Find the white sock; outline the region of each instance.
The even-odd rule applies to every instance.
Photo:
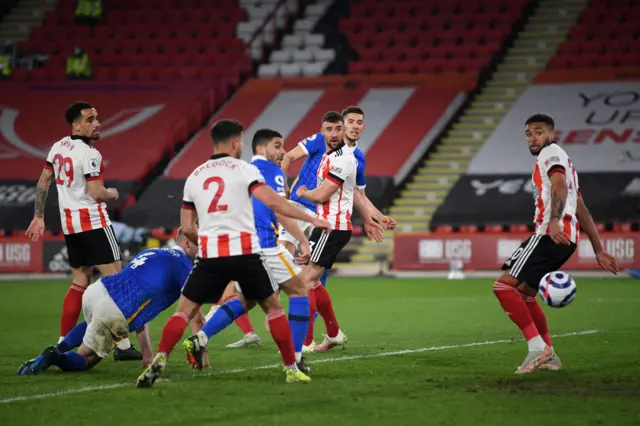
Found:
[[[126,350],[130,348],[131,348],[131,344],[129,338],[124,338],[119,341],[116,346],[117,346],[118,349],[122,350]]]
[[[202,347],[206,346],[208,342],[208,338],[206,334],[201,330],[195,335],[199,338],[198,339],[199,345]]]
[[[528,341],[528,348],[529,352],[538,352],[543,351],[546,345],[543,339],[539,335],[535,337]]]
[[[57,342],[58,344],[62,342],[64,340],[64,336],[60,336],[58,342]]]
[[[301,352],[297,352],[295,353],[296,363],[297,363],[301,362],[302,354]]]

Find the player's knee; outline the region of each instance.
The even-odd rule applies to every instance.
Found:
[[[289,297],[300,297],[307,296],[310,288],[306,283],[300,276],[296,276],[285,283],[282,288]]]
[[[81,267],[77,268],[72,268],[72,279],[74,284],[83,288],[87,288],[91,280],[92,272],[92,268],[88,267]]]
[[[98,271],[99,271],[101,276],[108,276],[113,275],[117,273],[122,269],[122,265],[120,261],[115,261],[109,264],[97,265]]]
[[[499,292],[511,289],[512,290],[518,288],[519,281],[515,278],[510,275],[505,271],[495,282],[493,286],[493,293],[498,297]]]

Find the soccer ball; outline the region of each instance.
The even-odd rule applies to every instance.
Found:
[[[550,306],[556,308],[560,308],[566,306],[572,302],[576,295],[577,288],[574,279],[567,273],[560,271],[555,271],[547,274],[541,279],[538,291],[540,296],[545,303]]]

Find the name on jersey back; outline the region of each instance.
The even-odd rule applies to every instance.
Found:
[[[202,172],[207,169],[218,167],[225,167],[233,170],[237,168],[237,164],[233,164],[233,160],[213,160],[208,162],[204,164],[194,171],[194,175],[197,176]]]

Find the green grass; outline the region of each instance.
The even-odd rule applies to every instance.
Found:
[[[27,282],[0,284],[0,343],[0,400],[24,396],[28,399],[0,404],[0,425],[69,425],[81,422],[90,426],[122,424],[145,425],[233,424],[264,425],[478,425],[640,425],[640,333],[639,328],[640,282],[628,280],[579,280],[578,298],[566,309],[546,309],[552,333],[557,335],[596,329],[599,333],[558,337],[553,344],[566,366],[562,372],[539,372],[523,378],[512,374],[527,353],[518,331],[497,304],[491,290],[492,280],[411,280],[371,279],[331,279],[329,285],[340,324],[349,336],[348,349],[309,355],[314,381],[308,385],[285,385],[281,368],[255,368],[279,363],[278,351],[264,328],[263,315],[255,310],[250,316],[265,345],[258,349],[228,349],[223,346],[242,336],[234,325],[211,341],[210,357],[215,373],[197,376],[188,369],[179,346],[172,357],[167,381],[157,382],[153,389],[138,390],[133,386],[141,367],[136,363],[118,363],[109,358],[88,373],[62,373],[54,367],[39,377],[15,377],[16,368],[57,340],[61,302],[68,287],[68,282]],[[150,325],[155,346],[170,309]],[[363,357],[369,355],[422,348],[433,349],[387,356]],[[65,394],[34,399],[35,396],[58,392]],[[324,329],[320,319],[316,336]],[[88,390],[103,386],[112,389]],[[479,341],[486,345],[468,346]]]

